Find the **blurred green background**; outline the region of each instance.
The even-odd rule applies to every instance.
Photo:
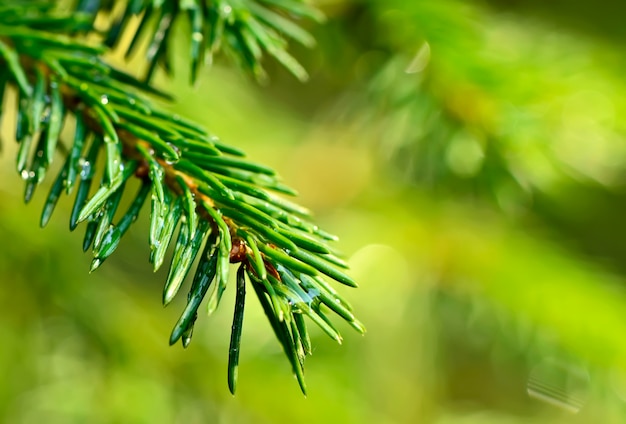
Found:
[[[319,225],[341,236],[340,248],[345,252],[361,288],[343,290],[369,331],[363,338],[341,323],[345,343],[340,347],[313,328],[314,353],[305,366],[310,396],[303,398],[260,307],[251,298],[245,317],[238,394],[232,398],[226,386],[226,365],[234,292],[215,317],[200,319],[192,345],[186,350],[166,343],[182,306],[180,299],[165,310],[160,303],[164,273],[153,275],[148,265],[147,224],[145,215],[103,268],[88,276],[90,257],[81,253],[82,234],[67,231],[70,203],[66,198],[44,232],[36,225],[44,198],[43,189],[28,207],[22,205],[20,178],[14,171],[10,124],[3,127],[4,148],[0,164],[0,418],[7,423],[542,423],[626,423],[626,159],[625,4],[620,1],[581,1],[491,0],[487,2],[446,0],[319,0],[329,19],[325,25],[310,28],[319,42],[315,50],[292,48],[311,73],[311,82],[302,86],[277,65],[268,64],[271,82],[261,88],[223,63],[204,71],[198,87],[187,87],[186,58],[181,52],[173,83],[161,76],[160,85],[177,95],[176,111],[198,121],[260,162],[274,166],[301,194],[300,201],[315,211]]]

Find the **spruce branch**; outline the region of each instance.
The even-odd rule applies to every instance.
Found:
[[[344,272],[347,267],[328,244],[337,238],[314,226],[307,210],[279,195],[296,195],[269,167],[247,160],[242,151],[225,144],[195,123],[160,109],[149,97],[171,100],[170,96],[110,65],[102,58],[108,47],[96,42],[86,42],[80,34],[91,31],[95,2],[81,2],[80,13],[68,15],[51,8],[48,2],[0,3],[0,93],[4,97],[7,86],[17,91],[15,140],[19,143],[16,166],[26,185],[24,197],[28,203],[48,172],[57,152],[66,159],[52,184],[42,210],[41,227],[47,224],[62,193],[76,192],[70,219],[70,230],[85,222],[84,250],[93,250],[92,272],[102,265],[115,250],[149,198],[150,207],[149,258],[156,272],[163,265],[168,248],[174,249],[163,293],[163,304],[168,305],[177,295],[189,274],[192,281],[185,307],[171,334],[170,345],[180,340],[184,348],[189,345],[201,303],[206,299],[208,314],[215,312],[228,285],[231,264],[239,264],[236,279],[236,302],[229,353],[228,382],[232,393],[235,389],[245,301],[246,281],[251,284],[304,392],[303,368],[305,355],[312,353],[304,316],[308,317],[333,339],[341,343],[341,336],[325,313],[334,312],[363,334],[364,328],[354,316],[351,307],[321,276],[355,288],[355,282]],[[116,218],[124,196],[138,182],[138,186],[126,211]],[[279,7],[296,7],[296,2],[265,1]],[[151,4],[131,1],[126,8],[136,14],[137,5]],[[71,133],[71,140],[65,140],[61,130]],[[180,1],[180,8],[191,3]]]
[[[267,77],[261,62],[265,53],[269,54],[300,80],[307,80],[308,74],[295,58],[286,51],[289,39],[309,47],[316,43],[312,35],[290,19],[308,19],[319,22],[325,18],[318,10],[298,0],[131,0],[125,3],[125,7],[104,32],[105,44],[112,47],[118,44],[132,17],[141,16],[141,20],[126,52],[127,58],[136,51],[144,35],[150,40],[145,54],[148,62],[145,80],[150,81],[158,63],[171,74],[170,49],[173,28],[178,20],[186,20],[188,29],[191,81],[195,82],[199,67],[204,63],[211,64],[215,54],[221,50],[237,63],[240,67],[261,81]],[[77,5],[77,12],[90,12],[99,8],[100,0],[80,0]],[[120,1],[109,1],[108,7],[112,8]]]

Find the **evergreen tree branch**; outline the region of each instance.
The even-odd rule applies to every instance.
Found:
[[[246,278],[251,283],[304,391],[303,360],[311,350],[303,319],[304,314],[339,343],[342,338],[324,313],[332,310],[360,332],[365,330],[355,317],[349,304],[323,279],[322,274],[350,287],[357,285],[342,269],[348,268],[327,243],[336,238],[312,224],[307,210],[277,195],[296,193],[281,182],[274,170],[246,159],[241,151],[223,143],[195,123],[159,109],[146,95],[169,98],[146,83],[113,67],[102,58],[107,46],[84,41],[74,34],[90,30],[93,16],[83,1],[83,12],[71,15],[56,12],[44,1],[17,5],[0,1],[0,85],[3,97],[7,86],[17,90],[17,118],[15,139],[19,144],[16,167],[26,184],[24,198],[27,203],[50,169],[56,151],[66,158],[51,187],[42,212],[41,225],[46,226],[62,193],[77,191],[69,223],[72,231],[83,221],[86,225],[83,248],[93,252],[92,272],[112,254],[150,197],[150,261],[156,271],[163,265],[167,249],[173,247],[174,252],[163,293],[163,304],[172,302],[197,259],[186,306],[172,332],[170,345],[180,340],[185,348],[190,343],[200,304],[206,297],[208,314],[215,312],[227,287],[231,264],[238,263],[237,297],[229,358],[229,388],[235,390]],[[140,185],[127,210],[116,220],[121,201],[136,179]],[[70,144],[60,138],[63,128],[74,133]],[[94,182],[96,175],[102,174],[100,182]]]
[[[131,0],[126,2],[122,13],[114,18],[108,28],[104,32],[105,44],[112,47],[117,45],[133,17],[142,18],[126,52],[127,58],[136,51],[144,35],[149,41],[145,54],[149,65],[144,80],[150,81],[158,63],[162,65],[166,72],[171,73],[170,48],[173,26],[180,20],[185,20],[188,28],[191,77],[193,83],[196,79],[199,68],[203,63],[212,64],[214,55],[221,50],[243,69],[262,81],[267,77],[262,65],[263,55],[268,54],[278,61],[300,80],[306,80],[309,74],[286,50],[290,39],[309,47],[315,44],[314,37],[290,19],[308,19],[320,22],[325,18],[318,10],[298,0]],[[75,8],[79,12],[90,12],[101,9],[100,0],[80,0]],[[108,1],[108,8],[112,9],[120,1]]]

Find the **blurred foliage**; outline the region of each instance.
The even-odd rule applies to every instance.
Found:
[[[68,264],[65,244],[80,245],[75,235],[67,235],[62,222],[53,218],[47,235],[33,229],[34,211],[20,206],[4,154],[0,182],[0,240],[6,240],[0,260],[0,331],[3,342],[0,364],[6,382],[0,387],[0,416],[7,422],[140,422],[553,423],[622,423],[626,416],[626,318],[626,250],[623,245],[624,171],[626,166],[622,40],[613,30],[603,31],[602,13],[584,28],[573,24],[578,4],[562,14],[563,2],[500,2],[496,10],[475,1],[329,1],[319,2],[329,18],[327,25],[311,30],[320,45],[313,53],[294,52],[310,71],[311,83],[301,88],[281,72],[267,88],[257,88],[221,67],[200,71],[198,92],[186,87],[186,79],[173,83],[183,103],[177,111],[206,122],[226,139],[237,139],[252,156],[275,167],[299,190],[324,227],[342,235],[342,248],[351,253],[352,275],[362,287],[351,297],[369,331],[365,338],[349,333],[340,349],[318,332],[312,334],[314,352],[308,364],[309,397],[305,399],[287,381],[279,351],[257,305],[246,316],[241,368],[247,375],[234,399],[227,394],[222,383],[230,315],[219,311],[196,335],[196,345],[185,351],[168,348],[162,340],[177,317],[172,310],[160,311],[159,277],[146,278],[141,234],[131,233],[108,268],[86,279],[89,260]],[[612,17],[626,10],[614,1]],[[175,57],[183,66],[189,58]]]
[[[618,53],[606,46],[541,27],[515,17],[488,14],[463,2],[396,2],[374,3],[370,16],[364,17],[380,36],[373,39],[368,51],[359,58],[365,77],[351,95],[346,109],[356,114],[366,137],[377,141],[381,155],[396,157],[399,173],[440,191],[453,190],[464,197],[474,193],[494,199],[503,208],[513,208],[528,201],[533,192],[558,190],[557,186],[572,179],[597,182],[604,186],[616,186],[622,182],[626,151],[620,140],[626,129],[616,117],[624,113],[624,98],[613,94],[626,91],[618,70],[623,62]]]

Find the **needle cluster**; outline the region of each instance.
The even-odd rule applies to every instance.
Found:
[[[229,354],[228,388],[235,390],[247,287],[253,288],[304,392],[303,364],[306,355],[312,353],[305,316],[340,343],[341,336],[327,315],[336,313],[358,331],[365,332],[348,303],[332,288],[327,279],[351,286],[357,285],[345,272],[347,266],[329,244],[336,238],[311,223],[309,211],[284,197],[296,194],[270,168],[246,159],[242,151],[224,143],[197,124],[160,108],[155,102],[174,99],[150,85],[151,74],[159,63],[168,69],[170,30],[176,19],[188,18],[191,30],[190,46],[192,70],[222,49],[235,59],[242,67],[258,77],[263,74],[260,63],[264,50],[302,78],[306,74],[285,49],[287,36],[310,45],[310,36],[287,17],[321,18],[319,13],[297,0],[169,1],[105,1],[83,0],[72,6],[45,1],[0,1],[0,100],[10,91],[16,92],[16,112],[17,170],[25,182],[24,198],[27,203],[52,169],[53,159],[63,160],[44,203],[40,225],[46,226],[61,195],[75,195],[69,229],[74,230],[82,223],[85,231],[83,249],[93,251],[92,272],[102,265],[115,250],[144,207],[150,211],[149,258],[155,270],[163,267],[168,249],[174,250],[163,292],[163,304],[168,305],[180,291],[187,276],[191,281],[186,305],[170,336],[170,345],[180,341],[185,348],[190,343],[201,303],[205,301],[209,315],[217,309],[228,285],[231,268],[236,267],[236,299]],[[149,69],[141,79],[112,66],[102,57],[116,44],[133,16],[141,20],[128,51],[136,50],[139,37],[147,37],[146,57]],[[93,27],[98,13],[107,15],[109,26],[104,30]]]

